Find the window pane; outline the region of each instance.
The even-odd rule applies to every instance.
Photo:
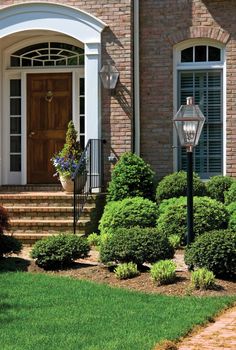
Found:
[[[21,171],[21,155],[11,155],[10,158],[10,171]]]
[[[20,65],[20,58],[19,57],[15,57],[11,56],[10,65],[12,67],[19,67]]]
[[[80,132],[81,134],[85,133],[85,120],[84,116],[81,116],[80,119]]]
[[[85,147],[85,136],[81,135],[80,138],[80,144],[83,151]]]
[[[80,78],[80,95],[84,95],[84,78]]]
[[[12,79],[14,80],[10,80],[10,96],[21,96],[21,80],[19,79]]]
[[[84,114],[85,112],[84,102],[84,98],[80,98],[80,114]]]
[[[11,98],[10,101],[10,115],[21,115],[21,99],[19,98]]]
[[[188,48],[181,51],[181,62],[193,62],[193,47]]]
[[[13,134],[21,134],[21,118],[13,117],[11,117],[10,122],[10,133]]]
[[[215,47],[209,46],[208,49],[208,61],[220,61],[221,59],[221,51],[220,49]]]
[[[20,153],[21,151],[21,136],[11,136],[10,139],[10,152],[13,153]]]
[[[207,58],[206,55],[206,51],[207,47],[205,46],[196,46],[195,49],[195,62],[205,62]]]

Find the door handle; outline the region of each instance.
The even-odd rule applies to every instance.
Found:
[[[30,131],[29,138],[32,138],[35,134],[36,133],[32,131],[31,133]]]

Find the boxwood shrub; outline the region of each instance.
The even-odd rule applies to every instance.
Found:
[[[208,197],[194,197],[193,204],[194,226],[194,232],[196,236],[205,232],[215,229],[226,228],[228,223],[229,215],[224,205],[217,201]],[[181,242],[184,243],[184,240],[187,229],[187,198],[184,203],[182,198],[178,199],[172,204],[168,205],[159,217],[157,221],[157,228],[168,236],[174,234],[178,234],[181,238]]]
[[[132,198],[127,198],[121,201],[113,202],[108,203],[104,208],[104,212],[100,221],[99,228],[102,234],[107,233],[112,233],[113,230],[118,227],[130,227],[134,226],[147,227],[154,227],[156,223],[157,215],[157,207],[156,203],[144,198],[140,197],[136,197]]]
[[[160,181],[156,189],[156,199],[159,204],[163,199],[166,199],[174,197],[186,196],[187,194],[187,173],[184,171],[179,171],[166,176]],[[201,180],[198,175],[197,176],[194,172],[193,177],[193,192],[195,196],[201,196],[205,195],[206,189],[205,190],[205,185]]]
[[[51,236],[47,238],[41,240],[35,243],[31,252],[31,257],[36,260],[36,264],[44,268],[49,269],[67,266],[75,259],[83,258],[87,256],[90,249],[87,241],[85,238],[70,234],[58,234],[60,235]]]
[[[236,202],[236,182],[233,182],[229,189],[229,190],[224,193],[225,203],[227,205],[233,202]]]
[[[208,182],[206,184],[207,194],[208,196],[221,202],[224,202],[224,193],[229,190],[229,189],[233,182],[234,181],[232,177],[217,175],[219,176],[214,176],[210,178]]]
[[[113,234],[108,237],[106,241],[101,244],[100,249],[100,260],[105,263],[111,262],[124,263],[133,262],[140,265],[146,262],[152,263],[164,259],[172,258],[174,254],[174,250],[170,244],[166,236],[158,232],[156,228],[147,228],[134,227],[130,228],[119,228],[114,231]]]
[[[196,241],[186,248],[185,255],[185,261],[187,265],[196,268],[200,268],[204,267],[213,272],[217,276],[228,277],[236,275],[236,232],[228,230],[216,230],[214,231],[205,233],[197,238]]]
[[[134,197],[138,196],[146,198],[153,199],[154,195],[154,186],[153,181],[154,177],[154,173],[149,165],[141,158],[135,154],[128,152],[122,155],[112,171],[111,180],[108,187],[107,201],[116,201],[121,200],[127,197]]]

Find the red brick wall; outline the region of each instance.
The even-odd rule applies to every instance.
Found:
[[[236,1],[226,0],[166,0],[162,1],[146,0],[140,2],[140,49],[141,59],[140,63],[141,79],[141,155],[154,166],[159,178],[173,171],[172,127],[173,109],[173,46],[184,40],[192,38],[210,38],[226,44],[227,58],[227,171],[229,175],[236,176],[236,91],[235,87],[236,77],[236,22],[235,18],[236,10]]]
[[[87,12],[95,16],[99,19],[105,22],[108,26],[102,33],[102,58],[103,62],[108,58],[112,59],[120,73],[120,81],[117,87],[117,96],[113,97],[108,91],[102,91],[102,137],[107,140],[106,151],[106,155],[110,154],[110,146],[117,155],[132,149],[132,121],[133,117],[132,86],[132,71],[133,67],[132,60],[132,35],[132,0],[75,0],[49,0],[50,3],[62,4],[74,7]],[[15,4],[35,2],[28,0],[2,0],[0,6],[0,8]],[[48,1],[43,0],[44,3]]]

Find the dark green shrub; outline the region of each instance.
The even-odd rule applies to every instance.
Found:
[[[113,234],[108,237],[106,241],[101,244],[100,249],[100,255],[101,261],[106,263],[111,262],[133,262],[140,265],[146,262],[152,263],[162,259],[173,258],[174,250],[171,246],[166,236],[165,236],[160,233],[154,228],[147,228],[133,227],[131,228],[120,228],[114,231]]]
[[[229,189],[229,190],[224,193],[225,200],[225,204],[227,205],[233,202],[236,202],[236,182],[233,182]]]
[[[230,203],[230,204],[226,206],[226,208],[230,215],[232,215],[235,211],[236,213],[236,202],[234,202]]]
[[[69,265],[73,260],[86,257],[90,249],[86,239],[85,238],[70,234],[60,234],[60,235],[48,237],[35,243],[31,253],[32,258],[36,259],[36,262],[40,267],[47,268],[61,267]]]
[[[165,284],[169,284],[174,282],[176,278],[176,267],[175,263],[171,260],[162,260],[152,265],[152,266],[150,270],[151,277],[154,282],[156,282],[161,285]]]
[[[141,274],[140,273],[138,270],[137,265],[131,262],[127,263],[121,264],[116,267],[114,271],[115,274],[118,279],[126,279],[135,277]]]
[[[229,215],[226,209],[223,204],[215,200],[208,197],[194,197],[193,205],[194,221],[194,232],[196,236],[205,232],[215,229],[226,228],[228,223]],[[164,233],[168,236],[175,234],[180,235],[182,244],[184,241],[184,237],[186,233],[187,229],[187,199],[184,204],[181,197],[178,204],[178,200],[175,201],[175,204],[166,206],[165,211],[158,217],[157,224],[158,229]]]
[[[111,180],[109,184],[108,189],[107,201],[116,201],[121,200],[127,197],[135,197],[137,196],[146,198],[153,199],[154,195],[154,186],[153,182],[154,174],[149,165],[144,162],[144,160],[135,154],[128,152],[122,155],[112,171]]]
[[[215,278],[214,273],[205,268],[201,268],[194,271],[191,274],[191,285],[196,289],[206,290],[207,289],[211,289],[215,287]]]
[[[182,203],[182,204],[186,204],[187,202],[187,197],[182,196],[180,197],[175,197],[167,199],[162,200],[158,207],[158,217],[165,212],[168,207],[168,206],[172,206],[178,204],[178,205]]]
[[[156,190],[156,199],[159,204],[162,200],[167,199],[174,197],[186,196],[187,194],[187,173],[183,171],[179,171],[169,175],[165,176],[159,183]],[[198,176],[199,175],[193,174],[193,192],[195,196],[201,196],[205,195],[205,185]]]
[[[20,253],[21,249],[22,249],[22,245],[17,239],[12,236],[8,236],[4,235],[4,231],[10,229],[9,216],[7,211],[4,207],[0,206],[0,258],[2,258],[4,254]]]
[[[107,233],[112,233],[112,231],[118,227],[130,227],[134,226],[147,227],[154,227],[156,223],[157,215],[157,205],[153,202],[147,199],[139,197],[133,198],[127,198],[121,201],[113,202],[108,203],[105,207],[104,212],[100,221],[99,228],[102,234]]]
[[[230,217],[229,222],[229,228],[235,231],[236,231],[236,212],[233,212]]]
[[[217,276],[221,276],[225,277],[234,276],[236,273],[236,232],[228,230],[216,230],[214,231],[205,233],[197,238],[196,241],[186,248],[185,255],[185,261],[187,265],[191,267],[200,268],[204,267],[213,272]]]
[[[206,187],[208,196],[221,202],[224,202],[224,192],[228,191],[233,182],[233,178],[228,176],[224,176],[218,175],[219,176],[214,176],[210,178],[208,182],[206,183]]]

